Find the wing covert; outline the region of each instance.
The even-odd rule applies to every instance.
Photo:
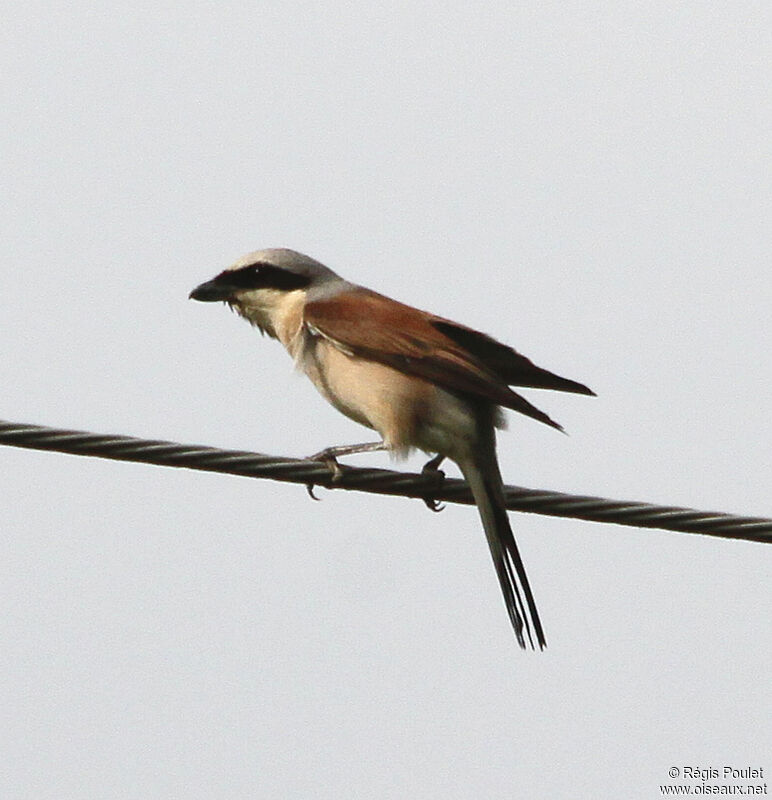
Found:
[[[498,375],[472,353],[433,324],[438,318],[361,287],[331,298],[307,302],[304,311],[304,323],[311,332],[323,337],[347,354],[379,362],[407,374],[422,378],[451,391],[476,397],[517,411],[558,429],[560,425],[510,389]]]

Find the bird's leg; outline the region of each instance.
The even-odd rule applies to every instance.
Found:
[[[437,485],[437,489],[441,488],[445,478],[445,473],[438,468],[446,456],[438,454],[427,462],[422,469],[422,475],[429,477],[433,477]],[[430,496],[426,496],[421,499],[432,512],[439,512],[444,509],[445,505]]]
[[[375,442],[351,445],[332,446],[324,449],[308,457],[307,460],[320,461],[326,464],[330,470],[332,475],[331,481],[333,484],[339,481],[342,474],[342,469],[336,458],[341,456],[386,450],[387,448],[384,442]],[[316,500],[320,499],[313,494],[314,484],[309,482],[306,487],[310,497]]]
[[[335,462],[339,456],[343,456],[368,452],[376,452],[388,449],[383,441],[351,445],[330,446],[317,453],[308,457],[308,460],[316,460],[326,462]]]

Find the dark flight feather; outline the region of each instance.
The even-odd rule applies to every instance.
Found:
[[[534,388],[554,390],[594,396],[594,392],[583,384],[564,378],[537,366],[533,362],[510,347],[499,342],[487,335],[470,328],[439,318],[430,319],[431,325],[473,355],[489,369],[509,385],[526,388]]]

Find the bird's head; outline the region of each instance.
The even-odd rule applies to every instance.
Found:
[[[309,290],[318,290],[326,284],[340,279],[332,270],[308,256],[289,249],[278,248],[257,251],[247,254],[212,279],[201,284],[192,290],[188,296],[192,299],[204,302],[222,301],[246,319],[271,336],[276,336],[276,315],[281,313],[293,299],[304,299]]]

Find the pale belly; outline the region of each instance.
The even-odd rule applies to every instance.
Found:
[[[478,434],[476,416],[469,403],[422,379],[404,374],[388,366],[347,355],[325,340],[311,337],[296,361],[323,396],[339,411],[355,421],[378,432],[387,446],[398,455],[405,455],[414,447],[429,453],[441,453],[456,461],[467,456],[475,446]]]

